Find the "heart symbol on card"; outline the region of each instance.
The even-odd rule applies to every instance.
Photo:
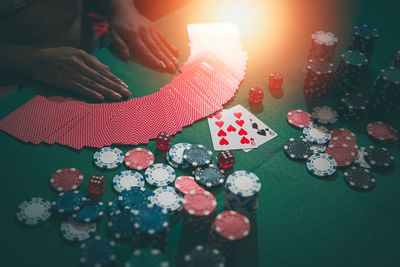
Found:
[[[217,135],[220,137],[223,136],[227,136],[226,132],[221,129],[220,130]]]
[[[241,128],[238,133],[240,135],[247,135],[248,134],[247,131],[246,131],[242,128]]]
[[[230,143],[224,138],[222,138],[219,143],[221,145],[227,145]]]
[[[244,120],[237,120],[235,121],[237,125],[238,124],[241,128],[243,126],[244,122]]]
[[[221,120],[222,114],[220,113],[218,113],[214,115],[215,118],[219,120],[220,118]]]
[[[249,144],[250,141],[244,136],[243,136],[240,142],[242,144]]]
[[[239,119],[242,117],[242,113],[240,112],[236,113],[234,113],[234,116]]]
[[[257,134],[264,136],[266,136],[266,131],[263,129],[259,130],[258,129]]]
[[[236,127],[235,129],[231,124],[227,129],[228,132],[235,132],[236,131]]]
[[[215,123],[220,129],[224,124],[224,122],[222,121],[216,121]]]

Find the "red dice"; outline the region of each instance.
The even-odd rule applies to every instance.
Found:
[[[168,133],[164,132],[161,132],[158,136],[156,140],[156,145],[158,149],[162,150],[166,150],[170,148],[172,143],[172,135]]]
[[[88,189],[88,190],[90,194],[99,195],[103,194],[103,193],[105,189],[106,181],[104,176],[100,175],[93,175],[89,178]]]
[[[249,91],[249,101],[253,103],[259,103],[263,100],[264,96],[264,92],[263,92],[262,88],[256,87],[251,87]]]
[[[228,150],[227,151],[223,151],[219,152],[218,157],[218,162],[221,168],[230,168],[234,165],[235,161],[234,153]]]
[[[271,88],[281,88],[281,87],[283,83],[283,76],[279,73],[270,73],[268,79],[270,89]]]

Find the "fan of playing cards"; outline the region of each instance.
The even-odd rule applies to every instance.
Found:
[[[173,134],[181,131],[183,127],[191,124],[195,121],[208,116],[222,109],[222,105],[232,98],[244,77],[248,55],[242,49],[238,31],[233,24],[193,24],[188,26],[188,31],[190,42],[190,56],[188,60],[181,68],[181,73],[156,93],[143,97],[130,99],[124,102],[91,104],[69,98],[57,97],[46,98],[38,95],[0,121],[0,129],[25,142],[30,142],[36,144],[43,142],[50,144],[57,143],[77,149],[87,146],[94,147],[101,147],[113,144],[134,144],[146,143],[151,139],[156,138],[160,132],[167,132]]]

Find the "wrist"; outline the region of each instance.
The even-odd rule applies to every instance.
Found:
[[[110,1],[110,5],[108,17],[111,18],[115,16],[118,16],[122,14],[126,14],[128,12],[134,16],[137,13],[139,13],[138,10],[137,10],[133,0],[112,0],[114,1]],[[132,13],[133,11],[133,15]]]

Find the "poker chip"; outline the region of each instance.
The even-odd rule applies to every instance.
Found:
[[[86,199],[83,194],[78,191],[65,191],[67,192],[62,192],[57,196],[56,200],[52,202],[52,207],[60,213],[63,214],[71,213],[79,211],[85,204]]]
[[[174,184],[176,189],[183,194],[187,194],[191,191],[204,191],[204,189],[196,183],[194,177],[190,176],[181,176],[176,178]]]
[[[326,145],[320,144],[314,144],[310,142],[309,141],[310,145],[310,149],[314,152],[312,153],[324,153],[327,147]]]
[[[217,165],[215,164],[210,164],[205,167],[198,167],[194,172],[194,176],[196,181],[200,184],[207,187],[212,187],[220,185],[225,181],[224,171],[219,169]]]
[[[358,145],[355,144],[351,142],[344,140],[338,140],[336,141],[334,140],[329,143],[328,147],[325,152],[327,154],[333,157],[334,158],[336,162],[338,167],[343,167],[348,166],[353,163],[355,159],[358,152]]]
[[[81,209],[78,213],[74,214],[72,214],[72,219],[73,217],[76,221],[86,223],[90,223],[94,222],[99,219],[104,215],[104,210],[105,208],[103,203],[102,202],[98,202],[98,203],[94,205],[88,204]]]
[[[135,217],[134,228],[140,233],[153,235],[160,232],[165,231],[169,226],[168,222],[168,218],[167,211],[162,209],[154,204],[148,204],[146,209],[142,209],[135,212]]]
[[[186,148],[183,153],[183,159],[189,164],[193,167],[203,166],[207,164],[210,164],[212,159],[212,154],[211,150],[204,146],[199,144],[195,144],[197,145],[193,145],[189,148]]]
[[[54,189],[61,192],[66,191],[75,190],[82,184],[83,180],[83,176],[81,172],[75,168],[64,168],[56,170],[53,174],[52,174],[50,179],[50,183],[53,189]]]
[[[261,187],[261,183],[259,177],[257,176],[253,173],[246,171],[236,171],[229,175],[227,179],[226,186],[229,190],[231,192],[237,196],[242,197],[250,197],[256,195],[260,191]]]
[[[303,130],[303,134],[304,138],[313,143],[318,144],[325,144],[329,142],[331,138],[331,135],[328,129],[323,126],[318,126],[313,124],[306,126]]]
[[[344,173],[344,177],[349,186],[355,189],[364,190],[372,189],[375,185],[375,179],[371,172],[367,169],[359,166],[352,166],[347,169]]]
[[[34,197],[36,198],[31,198],[21,203],[18,207],[16,212],[16,216],[19,221],[24,224],[29,225],[36,225],[42,223],[48,219],[51,215],[51,204],[48,200],[38,197]]]
[[[138,266],[149,267],[169,267],[169,263],[166,257],[160,250],[152,248],[142,248],[140,249],[134,250],[132,254],[125,263],[123,267],[134,267]]]
[[[319,122],[317,123],[328,125],[336,123],[338,120],[338,113],[330,107],[326,106],[318,106],[313,109],[311,115],[312,113],[313,118]]]
[[[111,216],[118,210],[119,210],[119,196],[115,196],[112,200],[113,201],[109,201],[107,207],[108,215]]]
[[[284,146],[284,151],[289,158],[292,159],[297,160],[306,159],[313,154],[313,150],[311,150],[311,146],[307,139],[301,138],[290,138],[286,143]]]
[[[397,141],[399,136],[398,131],[388,124],[381,121],[375,121],[377,122],[372,122],[368,124],[366,128],[368,135],[377,140],[382,141],[389,142],[393,142]]]
[[[154,163],[154,154],[150,151],[144,148],[134,148],[126,153],[124,157],[124,161],[126,166],[132,169],[137,170],[143,170],[147,168]]]
[[[113,179],[113,188],[119,193],[124,190],[128,190],[132,187],[143,187],[145,182],[143,177],[139,172],[135,171],[120,171]]]
[[[151,203],[156,205],[163,209],[164,209],[168,212],[173,212],[178,210],[182,205],[182,201],[181,197],[177,194],[174,188],[169,186],[164,186],[158,188],[154,190],[152,195],[149,197]]]
[[[116,243],[104,237],[98,236],[94,236],[81,244],[80,249],[80,264],[88,266],[108,266],[112,264],[116,261],[117,255]]]
[[[306,165],[308,170],[314,175],[321,177],[326,177],[331,175],[335,173],[337,168],[337,164],[335,160],[335,159],[327,154],[319,153],[315,153],[317,154],[312,155],[307,161]]]
[[[250,230],[250,223],[249,219],[245,216],[235,211],[225,211],[221,213],[217,216],[213,225],[213,229],[221,236],[229,240],[239,240],[245,238],[249,234]]]
[[[215,198],[210,192],[206,191],[192,191],[190,192],[184,196],[183,203],[183,209],[191,215],[198,216],[206,216],[215,212],[217,206],[217,202]]]
[[[313,124],[314,120],[311,114],[305,111],[298,109],[297,110],[293,110],[288,112],[287,115],[287,120],[290,125],[295,127],[297,128],[301,128],[301,129],[311,124]]]
[[[346,129],[342,128],[335,128],[330,131],[331,135],[331,139],[338,140],[343,140],[343,139],[351,142],[355,144],[357,144],[357,139],[356,135],[352,132]]]
[[[114,147],[103,147],[95,152],[93,159],[94,164],[98,167],[102,169],[113,169],[118,167],[121,166],[122,162],[123,162],[124,158],[123,152],[119,149]]]
[[[377,167],[380,168],[387,168],[391,167],[394,162],[394,157],[386,148],[382,147],[372,146],[370,146],[365,149],[364,154],[365,159],[369,165],[373,168]]]
[[[165,186],[169,185],[169,184],[173,183],[176,177],[176,174],[173,168],[168,165],[159,163],[153,165],[146,169],[144,176],[145,180],[151,185],[156,187]]]
[[[218,249],[213,248],[206,246],[198,245],[190,251],[184,257],[185,266],[188,267],[206,266],[215,267],[224,267],[225,265],[225,259],[221,254]]]
[[[80,242],[84,241],[88,239],[95,233],[96,229],[96,223],[90,223],[92,224],[84,223],[80,223],[70,218],[66,221],[62,222],[61,227],[61,235],[67,240],[73,242]]]
[[[118,239],[128,239],[132,237],[133,235],[133,229],[134,215],[132,210],[128,210],[126,209],[122,211],[121,210],[117,210],[113,215],[109,217],[108,224],[107,223],[109,233],[115,238]]]
[[[365,159],[364,154],[366,147],[359,147],[358,150],[358,152],[354,161],[355,164],[361,167],[368,169],[372,168],[371,167]]]
[[[146,207],[146,206],[149,202],[149,198],[150,194],[145,188],[141,187],[133,187],[128,190],[123,190],[118,198],[119,204],[121,208],[132,210],[131,209],[137,210]]]
[[[183,152],[187,149],[191,148],[192,146],[191,144],[187,143],[179,143],[172,146],[167,154],[167,160],[171,166],[181,169],[185,169],[191,166],[183,159]]]

